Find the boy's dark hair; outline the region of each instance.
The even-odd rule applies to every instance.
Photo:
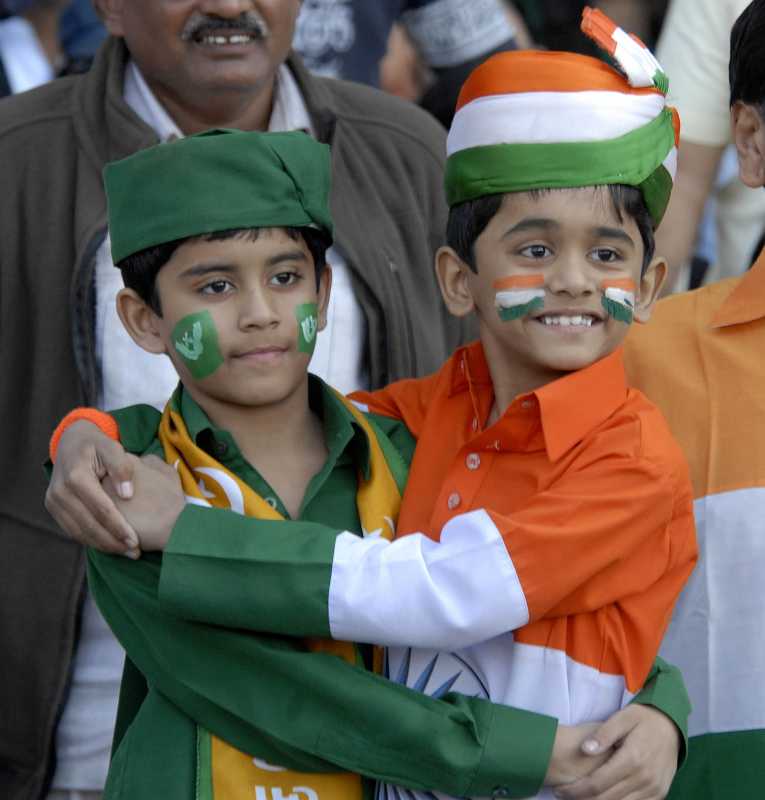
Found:
[[[186,242],[203,241],[207,242],[240,239],[251,241],[257,240],[262,229],[258,228],[240,228],[220,231],[180,239],[147,248],[125,258],[117,264],[122,274],[124,285],[133,290],[160,316],[162,315],[161,303],[156,287],[156,277],[160,270],[170,259],[175,251]],[[302,239],[312,256],[314,262],[317,287],[322,272],[326,264],[326,252],[329,246],[328,238],[321,231],[308,227],[280,227],[290,238],[296,241]]]
[[[447,225],[446,242],[473,271],[477,272],[474,250],[475,241],[498,211],[506,194],[498,194],[485,196],[456,205],[450,209]],[[606,186],[617,217],[621,223],[624,215],[633,219],[638,227],[644,247],[642,271],[646,269],[653,258],[655,250],[654,225],[640,191],[634,187],[621,184],[610,184]],[[531,189],[527,193],[536,199],[556,189]]]
[[[756,106],[765,117],[765,61],[762,54],[762,45],[765,35],[765,0],[753,0],[738,18],[732,28],[730,38],[729,82],[730,86],[730,104],[740,101]]]

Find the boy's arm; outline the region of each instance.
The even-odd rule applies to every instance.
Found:
[[[639,686],[653,659],[672,606],[695,562],[696,550],[690,494],[677,497],[673,481],[646,459],[602,457],[577,473],[568,475],[511,515],[478,509],[452,518],[442,529],[439,543],[417,533],[392,541],[335,532],[317,523],[254,521],[214,510],[186,507],[177,519],[168,543],[159,596],[165,607],[182,616],[251,629],[392,645],[460,649],[546,617],[572,616],[609,608],[608,626],[628,625],[640,638],[630,637],[630,661],[636,665],[627,685]],[[213,592],[186,590],[197,566],[239,601],[227,603],[224,619]],[[231,563],[239,564],[238,578],[225,580]],[[400,609],[420,609],[419,614],[402,614]]]
[[[438,700],[405,688],[329,654],[305,652],[298,641],[191,623],[163,612],[157,601],[160,556],[147,556],[136,563],[89,550],[89,581],[95,600],[133,662],[146,677],[148,683],[195,720],[240,749],[276,763],[305,771],[331,771],[340,768],[414,788],[433,789],[459,796],[492,794],[500,788],[507,797],[525,797],[538,792],[546,771],[556,729],[556,720],[453,694]]]

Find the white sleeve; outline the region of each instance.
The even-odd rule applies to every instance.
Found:
[[[408,535],[391,542],[373,536],[362,539],[350,533],[342,533],[336,541],[328,599],[330,631],[334,639],[394,646],[415,646],[451,650],[463,648],[525,625],[529,618],[527,603],[514,565],[499,531],[485,510],[476,510],[453,518],[443,527],[440,543],[420,534]]]

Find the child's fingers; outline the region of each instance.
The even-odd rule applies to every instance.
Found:
[[[134,549],[138,547],[139,541],[135,532],[115,506],[92,468],[80,465],[67,472],[64,477],[54,474],[45,496],[45,507],[69,537],[83,544],[108,552],[124,552],[126,548]]]
[[[627,708],[614,714],[607,720],[590,736],[582,743],[582,751],[589,755],[596,755],[618,745],[635,727],[638,721],[631,712],[631,708]]]
[[[121,538],[114,536],[91,512],[79,499],[71,495],[60,497],[54,503],[50,503],[46,494],[46,506],[52,514],[63,531],[73,539],[83,545],[90,546],[107,553],[122,554],[128,549],[134,549],[138,540],[133,529],[127,526],[130,538],[129,545]],[[127,525],[123,518],[122,523]],[[104,495],[109,503],[109,498]]]
[[[105,438],[95,445],[96,457],[102,476],[108,475],[117,496],[124,500],[131,499],[134,488],[133,482],[135,458],[126,453],[121,443]]]

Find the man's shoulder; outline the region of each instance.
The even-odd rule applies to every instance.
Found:
[[[42,133],[52,127],[69,126],[72,122],[72,93],[77,80],[82,80],[81,76],[71,76],[58,79],[32,90],[4,98],[0,103],[0,146],[4,140],[18,136],[27,137],[34,134],[34,129],[40,129]]]
[[[446,132],[439,122],[431,115],[412,103],[374,88],[349,81],[312,77],[322,89],[331,98],[336,124],[361,128],[365,135],[383,142],[392,138],[409,141],[413,147],[429,151],[440,162],[444,161]]]

